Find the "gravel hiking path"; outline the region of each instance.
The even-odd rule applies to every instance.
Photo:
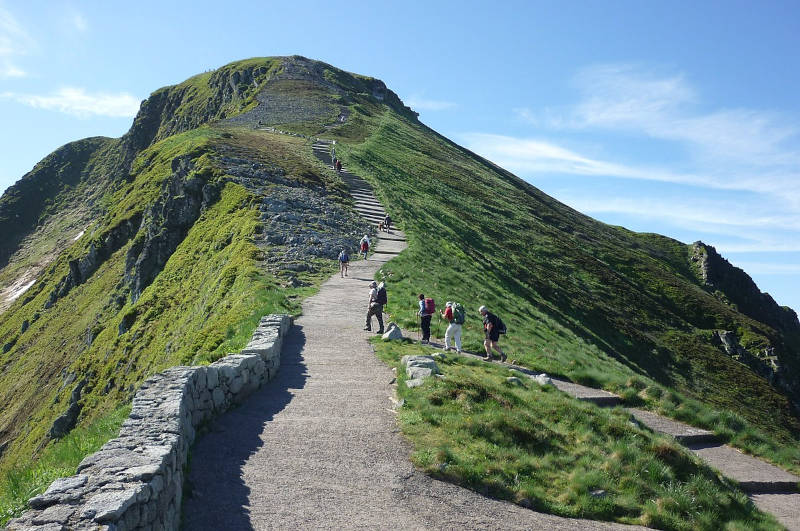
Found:
[[[370,333],[363,331],[369,283],[381,266],[405,247],[403,232],[393,230],[386,240],[379,240],[370,259],[351,261],[348,277],[341,278],[338,272],[322,285],[319,293],[305,300],[302,313],[284,342],[279,375],[239,407],[218,418],[192,448],[182,527],[187,530],[316,529],[631,529],[618,524],[565,518],[538,513],[504,501],[494,500],[455,485],[433,479],[415,470],[409,459],[411,448],[399,431],[391,404],[393,372],[375,356],[367,339]],[[364,197],[366,203],[373,203],[373,197]]]

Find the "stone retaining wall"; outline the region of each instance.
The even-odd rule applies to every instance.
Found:
[[[249,344],[238,354],[231,354],[208,366],[173,367],[146,380],[134,397],[131,414],[122,426],[119,436],[82,461],[75,476],[55,480],[45,493],[30,500],[31,510],[6,525],[9,530],[39,529],[54,530],[81,529],[103,529],[118,531],[134,529],[175,529],[179,528],[184,469],[189,449],[194,440],[197,427],[240,402],[276,374],[279,367],[282,341],[293,322],[288,315],[270,315],[262,318]]]

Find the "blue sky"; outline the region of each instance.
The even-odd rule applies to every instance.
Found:
[[[300,54],[352,71],[381,78],[434,129],[518,174],[557,199],[602,221],[645,232],[656,232],[687,242],[703,240],[747,272],[780,303],[800,310],[800,56],[800,2],[783,2],[536,2],[239,2],[228,6],[215,2],[0,1],[0,191],[13,183],[49,152],[69,141],[96,135],[119,136],[127,130],[140,102],[156,89],[235,60],[257,56]]]

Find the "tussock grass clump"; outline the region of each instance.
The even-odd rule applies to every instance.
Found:
[[[398,413],[399,426],[414,445],[413,462],[428,474],[492,497],[508,500],[526,507],[563,516],[641,524],[663,529],[717,529],[730,526],[752,529],[780,529],[771,516],[760,513],[744,495],[673,440],[652,433],[633,424],[624,409],[604,409],[572,399],[550,386],[542,388],[527,378],[521,387],[507,383],[508,368],[454,355],[438,363],[444,378],[431,377],[420,387],[408,389],[398,360],[405,354],[429,354],[431,350],[409,343],[374,341],[377,354],[389,364],[398,367],[398,395],[406,401]]]

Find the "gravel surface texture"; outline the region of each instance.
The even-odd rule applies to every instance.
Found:
[[[352,261],[348,278],[336,274],[323,285],[319,293],[305,301],[303,312],[284,343],[281,368],[277,377],[238,408],[218,419],[192,449],[188,494],[184,504],[184,529],[198,530],[301,529],[615,529],[629,526],[564,518],[538,513],[433,479],[415,470],[409,459],[411,448],[399,432],[390,401],[392,372],[375,357],[363,331],[369,281],[389,255],[376,255],[369,260]]]

